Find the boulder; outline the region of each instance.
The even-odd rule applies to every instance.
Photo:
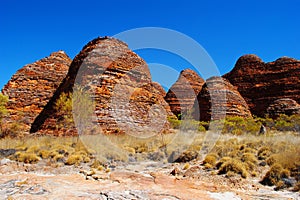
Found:
[[[190,110],[193,108],[194,103],[195,99],[200,91],[201,91],[202,85],[204,84],[204,80],[194,71],[190,69],[186,69],[182,71],[181,72],[178,79],[171,87],[167,93],[165,97],[165,99],[168,103],[170,106],[171,110],[177,117],[181,114],[185,114]]]
[[[206,121],[223,119],[227,116],[241,116],[246,118],[251,116],[248,106],[244,99],[233,85],[229,83],[229,81],[224,78],[220,77],[210,77],[203,86],[201,91],[198,95],[194,105],[194,109],[196,113],[194,115],[195,119],[199,120],[197,116],[200,110],[200,121]]]
[[[49,101],[60,84],[66,75],[69,67],[71,63],[71,59],[68,57],[64,51],[59,51],[53,53],[49,56],[35,62],[31,64],[26,65],[16,72],[2,90],[3,94],[9,97],[7,108],[9,112],[9,116],[5,120],[7,123],[16,122],[20,125],[23,131],[28,132],[30,127],[34,120],[42,110]]]
[[[244,55],[238,59],[232,71],[224,75],[223,77],[229,80],[231,84],[233,84],[244,98],[253,114],[257,116],[264,117],[267,109],[269,105],[278,99],[287,98],[293,99],[298,103],[300,103],[300,61],[292,58],[284,57],[280,58],[273,62],[265,63],[260,58],[255,55]]]

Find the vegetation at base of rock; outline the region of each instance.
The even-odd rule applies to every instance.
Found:
[[[210,123],[202,121],[190,120],[180,120],[175,117],[169,117],[168,119],[173,129],[178,129],[197,130],[200,132],[205,132],[209,126],[219,128],[217,129],[222,129],[222,133],[230,133],[235,135],[250,134],[258,134],[261,126],[263,123],[267,127],[268,131],[287,131],[300,132],[300,115],[293,115],[289,116],[281,114],[278,118],[274,119],[266,117],[267,118],[260,118],[256,117],[252,118],[246,118],[238,116],[228,116],[223,120],[215,120],[210,122]],[[185,124],[185,126],[182,125]]]
[[[60,121],[59,125],[60,127],[64,126],[68,127],[75,122],[73,121],[72,108],[72,94],[70,93],[62,93],[56,102],[55,107],[58,113],[58,115],[62,115],[63,116],[61,120]]]
[[[7,108],[6,107],[7,101],[8,103],[8,97],[4,95],[1,92],[0,94],[0,133],[1,137],[0,138],[2,137],[3,126],[2,122],[2,118],[8,114]]]
[[[1,119],[8,114],[8,112],[6,108],[6,105],[8,101],[8,97],[4,95],[1,93],[0,94],[0,119]]]
[[[202,122],[190,119],[181,120],[175,117],[168,117],[168,121],[170,122],[171,128],[176,129],[185,130],[189,130],[201,132],[205,132],[206,131],[206,127],[208,127],[208,123],[206,122]]]

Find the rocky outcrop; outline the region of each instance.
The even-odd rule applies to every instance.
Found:
[[[152,83],[150,73],[147,64],[136,54],[130,50],[126,44],[116,39],[106,37],[98,38],[88,43],[74,59],[67,75],[45,108],[36,119],[30,131],[51,134],[77,134],[73,124],[58,130],[59,119],[63,119],[60,113],[55,106],[58,99],[63,93],[72,93],[74,88],[79,87],[83,91],[90,96],[90,101],[92,101],[93,108],[89,118],[85,119],[87,124],[83,124],[83,130],[94,125],[100,128],[101,133],[120,133],[149,134],[153,132],[162,132],[168,128],[167,116],[172,114],[168,105],[163,98],[161,88],[158,83]],[[73,103],[73,113],[75,118],[75,122],[82,123],[83,117],[86,113],[78,113],[74,108],[79,106]],[[87,108],[82,111],[86,112],[91,108]]]
[[[258,57],[255,55],[246,55],[239,58],[232,71],[222,77],[227,79],[235,86],[246,101],[250,108],[252,114],[263,117],[264,116],[269,105],[278,99],[287,98],[294,99],[298,103],[300,103],[300,61],[291,58],[285,57],[280,58],[273,62],[265,63]]]
[[[181,72],[178,79],[172,86],[169,90],[165,97],[165,99],[169,104],[172,112],[177,116],[179,116],[179,114],[184,114],[193,107],[195,98],[196,98],[198,94],[201,90],[203,83],[204,85],[204,80],[194,71],[190,69],[186,69],[182,71]]]
[[[224,78],[220,77],[213,77],[208,79],[203,86],[201,91],[198,95],[194,105],[194,118],[198,120],[198,116],[197,116],[200,110],[200,121],[206,121],[222,119],[227,116],[234,116],[251,117],[251,114],[249,110],[248,106],[243,98],[233,85],[229,83],[229,81]]]
[[[280,99],[276,100],[272,103],[271,103],[267,109],[267,115],[272,118],[276,118],[282,114],[289,115],[287,116],[299,114],[300,116],[300,106],[295,100],[287,98],[282,98],[284,99]]]
[[[64,51],[59,51],[54,53],[53,53],[48,57],[44,58],[33,63],[25,66],[16,72],[2,90],[3,94],[9,96],[9,101],[7,107],[10,116],[5,119],[8,123],[15,121],[19,123],[22,127],[20,128],[25,131],[29,131],[30,127],[34,120],[51,98],[63,79],[66,75],[69,67],[71,63],[71,59],[68,57]]]

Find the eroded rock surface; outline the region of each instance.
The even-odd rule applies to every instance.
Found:
[[[87,179],[85,175],[79,173],[79,167],[66,166],[53,168],[39,164],[23,164],[12,161],[11,162],[0,166],[0,172],[1,176],[0,183],[0,196],[4,199],[92,199],[102,200],[113,199],[119,200],[136,199],[145,199],[158,200],[162,199],[179,200],[202,199],[200,200],[231,199],[298,199],[299,194],[288,191],[274,191],[273,188],[257,184],[257,180],[253,180],[243,179],[239,176],[229,177],[214,175],[209,171],[203,170],[199,163],[186,170],[182,169],[184,164],[171,164],[163,165],[160,163],[149,163],[145,162],[139,163],[127,163],[123,166],[119,166],[111,172],[97,171],[98,178]],[[175,166],[186,175],[179,175],[173,176],[170,173]]]
[[[71,59],[68,57],[64,51],[53,52],[49,57],[44,58],[33,63],[25,66],[16,72],[2,90],[3,94],[9,96],[9,101],[7,105],[7,108],[9,112],[9,117],[5,119],[7,123],[16,121],[22,126],[21,130],[28,131],[35,118],[41,111],[49,101],[65,76],[71,63]]]
[[[177,116],[179,116],[179,114],[184,114],[193,107],[195,99],[200,91],[201,91],[202,85],[204,84],[204,80],[194,71],[190,69],[186,69],[182,71],[181,72],[178,79],[172,86],[169,90],[165,97],[165,99],[169,104],[172,112]]]
[[[285,98],[281,99],[275,100],[272,104],[271,103],[267,109],[267,113],[269,117],[274,118],[275,118],[281,115],[279,114],[284,114],[289,116],[292,115],[300,114],[300,106],[295,100],[287,98]]]
[[[206,121],[222,119],[227,116],[234,116],[251,117],[251,114],[249,110],[248,106],[243,98],[237,90],[233,85],[229,83],[229,81],[224,78],[220,77],[213,77],[208,79],[203,86],[201,91],[198,95],[194,107],[197,115],[200,109],[200,121]]]
[[[255,55],[246,55],[239,58],[233,70],[223,76],[231,82],[238,90],[248,104],[252,114],[263,117],[264,116],[269,105],[278,99],[287,98],[294,99],[298,104],[300,101],[300,61],[292,58],[284,57],[280,58],[273,62],[265,63],[260,58]]]
[[[59,96],[65,93],[71,93],[75,87],[79,87],[92,98],[89,100],[94,102],[93,114],[87,123],[94,124],[101,127],[101,133],[120,133],[129,132],[137,134],[151,134],[151,132],[162,132],[168,128],[167,116],[172,114],[168,105],[163,98],[160,86],[156,83],[152,83],[150,73],[147,65],[143,59],[129,49],[125,43],[113,38],[105,37],[98,38],[88,43],[74,59],[70,67],[68,74],[46,107],[36,119],[30,131],[57,135],[66,134],[77,134],[73,124],[57,130],[57,125],[62,117],[58,110],[55,109],[55,105]],[[75,111],[75,115],[79,116],[82,114]]]

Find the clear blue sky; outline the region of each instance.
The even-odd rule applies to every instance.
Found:
[[[282,56],[287,56],[300,59],[300,4],[298,0],[274,1],[270,0],[232,1],[213,1],[207,1],[148,0],[126,0],[92,1],[88,0],[82,1],[64,1],[60,0],[42,1],[0,0],[0,7],[0,89],[17,70],[26,64],[30,63],[49,55],[52,51],[63,50],[72,58],[76,55],[87,42],[99,36],[111,36],[129,29],[148,26],[169,28],[186,34],[201,44],[214,60],[222,74],[230,71],[239,57],[244,54],[255,53],[265,61],[272,61]],[[153,55],[158,52],[141,52],[141,56],[148,62],[162,63],[178,69],[187,67],[183,61],[177,60],[165,53]]]

